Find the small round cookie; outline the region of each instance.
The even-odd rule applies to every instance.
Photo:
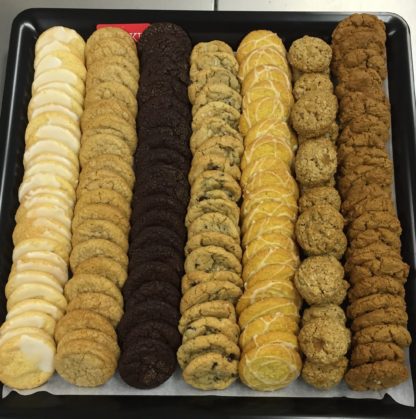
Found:
[[[306,73],[318,73],[325,72],[330,66],[332,55],[332,49],[326,42],[319,38],[309,36],[305,36],[293,42],[288,52],[288,62],[295,68]]]
[[[198,234],[194,235],[188,239],[187,243],[185,247],[185,255],[187,255],[198,248],[208,246],[215,246],[222,247],[229,252],[235,255],[238,260],[241,260],[242,254],[242,250],[239,244],[239,240],[234,240],[230,235],[218,232],[208,231]]]
[[[310,137],[302,135],[298,135],[298,143],[301,144],[308,141],[323,140],[323,139],[332,141],[334,143],[337,141],[339,133],[339,127],[336,121],[333,121],[324,133],[320,135]]]
[[[199,304],[193,306],[189,309],[185,311],[180,319],[178,327],[182,335],[191,323],[201,318],[207,317],[224,318],[228,319],[236,323],[236,315],[234,305],[228,301],[224,301],[218,300],[216,301],[212,301]]]
[[[242,268],[240,261],[231,253],[220,247],[216,246],[206,246],[195,250],[186,257],[185,264],[185,272],[189,273],[194,271],[213,272],[225,270],[229,270],[237,274],[241,274]]]
[[[118,324],[123,314],[122,305],[116,300],[114,298],[100,292],[84,292],[86,293],[77,294],[69,303],[67,309],[68,313],[74,310],[86,310],[96,312],[109,320],[114,327]]]
[[[262,29],[249,32],[241,41],[239,45],[236,53],[236,57],[239,63],[251,52],[255,49],[270,46],[276,48],[284,57],[286,54],[286,50],[282,40],[277,34],[271,31]]]
[[[85,201],[78,200],[75,210],[72,225],[72,230],[75,232],[82,223],[91,220],[105,220],[114,223],[122,230],[123,234],[127,235],[130,228],[129,222],[126,216],[116,207],[109,204],[100,203],[90,204],[84,204]],[[99,187],[96,191],[102,191]],[[84,195],[89,195],[85,193]]]
[[[196,178],[191,188],[191,195],[194,200],[198,201],[205,196],[209,194],[210,191],[221,190],[225,195],[229,199],[235,202],[238,202],[241,196],[241,189],[238,183],[229,175],[218,170],[210,170],[202,173]]]
[[[300,374],[302,366],[301,357],[297,351],[282,344],[275,343],[256,347],[249,351],[243,354],[239,364],[239,373],[241,381],[246,385],[254,390],[261,391],[274,391],[287,386],[297,378]]]
[[[177,352],[177,358],[179,366],[183,369],[197,356],[203,353],[209,352],[218,353],[231,360],[238,360],[240,356],[240,350],[237,344],[230,340],[227,336],[218,333],[204,336],[198,336],[192,339],[188,340],[180,346]]]
[[[8,332],[16,329],[29,327],[32,328],[37,328],[44,331],[53,338],[56,322],[54,318],[44,312],[32,310],[33,311],[27,311],[6,320],[5,321],[0,328],[0,336],[2,336]]]
[[[60,348],[55,358],[55,367],[59,375],[67,381],[78,386],[85,387],[95,387],[103,384],[109,380],[115,373],[117,365],[116,360],[106,346],[92,340],[82,339],[75,339],[66,343],[66,345]],[[82,370],[82,374],[78,373]]]
[[[182,278],[182,282],[181,286],[182,290],[182,294],[185,294],[188,290],[197,285],[203,283],[213,282],[220,281],[225,281],[230,282],[241,288],[239,289],[243,288],[243,282],[240,276],[233,272],[229,271],[219,271],[210,273],[198,271],[194,271],[187,274]]]
[[[218,170],[226,173],[231,176],[237,181],[239,181],[241,176],[241,172],[239,167],[239,163],[235,163],[229,158],[225,156],[214,154],[200,155],[204,153],[198,153],[192,161],[191,167],[188,176],[189,184],[192,185],[197,177],[204,171],[214,170]]]
[[[192,238],[193,236],[208,232],[212,232],[221,233],[227,235],[233,239],[238,242],[240,237],[240,233],[239,229],[231,219],[223,214],[214,212],[209,212],[211,213],[206,213],[195,219],[188,227],[188,238]]]
[[[108,279],[99,275],[87,274],[79,274],[73,276],[69,282],[65,286],[64,294],[69,303],[80,294],[92,292],[95,293],[102,293],[115,299],[121,307],[123,304],[123,298],[120,291],[114,283]]]
[[[229,125],[220,115],[219,116],[206,119],[201,127],[193,131],[192,135],[189,141],[191,150],[193,154],[195,153],[200,146],[202,144],[207,140],[213,137],[219,137],[230,136],[235,138],[243,142],[243,139],[240,133],[234,128]]]
[[[45,300],[34,298],[36,299],[26,299],[14,305],[12,309],[8,311],[6,318],[8,320],[13,318],[24,313],[32,311],[36,311],[44,313],[52,317],[56,321],[60,319],[65,313],[55,305]]]
[[[241,289],[233,283],[226,281],[210,281],[212,282],[203,283],[196,285],[187,291],[182,297],[180,305],[180,312],[183,313],[188,309],[193,306],[207,301],[218,300],[230,301],[231,303],[236,304],[242,293]]]
[[[332,303],[338,305],[342,303],[345,298],[347,290],[349,286],[348,282],[344,280],[344,269],[338,260],[332,256],[312,256],[303,260],[296,273],[294,280],[296,287],[299,292],[309,305],[320,304],[327,304]]]
[[[105,220],[87,220],[78,225],[72,236],[72,246],[75,246],[90,239],[103,239],[108,240],[119,246],[123,251],[127,252],[128,248],[128,237],[115,223]]]
[[[215,353],[210,353],[202,354],[192,359],[183,371],[183,378],[186,383],[198,389],[205,390],[221,390],[230,386],[238,377],[238,362],[235,360],[230,360],[220,354],[213,352]]]
[[[323,91],[333,93],[333,85],[330,79],[326,74],[318,73],[305,73],[295,82],[293,90],[293,94],[296,100],[299,100],[303,95],[312,91]]]
[[[251,70],[245,77],[242,81],[242,85],[241,94],[244,96],[249,89],[254,85],[262,81],[269,80],[274,81],[283,86],[286,86],[288,90],[292,89],[291,79],[286,70],[274,64],[266,65],[258,65]]]
[[[388,325],[392,324],[402,326],[407,326],[408,318],[407,312],[402,309],[398,308],[388,308],[384,309],[379,309],[365,314],[354,319],[351,325],[351,331],[355,333],[365,328],[373,326],[384,325]]]
[[[16,335],[0,343],[0,379],[2,383],[13,388],[22,390],[35,388],[47,382],[54,372],[54,367],[55,345],[53,340],[44,330],[33,328],[33,331]],[[39,348],[35,356],[33,353],[33,347]]]
[[[335,304],[328,304],[324,305],[315,305],[304,310],[302,321],[303,325],[315,319],[328,319],[337,321],[341,324],[345,326],[346,322],[346,317],[343,309]]]
[[[343,232],[344,220],[342,216],[336,209],[329,205],[316,205],[306,210],[300,215],[296,224],[296,237],[300,246],[308,255],[313,256],[328,254],[340,259],[344,253],[347,245],[347,240]]]
[[[307,358],[304,364],[302,371],[302,379],[308,384],[320,390],[328,390],[336,386],[340,383],[344,376],[348,366],[348,360],[345,356],[339,360],[332,364],[324,364],[311,361]]]
[[[67,303],[61,292],[50,286],[38,283],[24,283],[17,287],[9,296],[7,302],[7,310],[10,311],[17,304],[25,300],[34,299],[40,299],[50,303],[54,305],[59,309],[63,311],[67,308]]]
[[[81,198],[83,194],[98,189],[107,189],[116,191],[121,195],[129,202],[132,200],[132,193],[131,189],[125,180],[114,172],[110,170],[102,169],[96,170],[92,169],[91,171],[83,169],[80,175],[79,184],[77,190],[77,199]]]
[[[286,298],[295,302],[298,307],[301,307],[302,301],[296,289],[290,280],[286,279],[273,278],[273,280],[267,280],[260,281],[250,287],[251,288],[246,289],[244,293],[239,300],[236,306],[237,313],[239,314],[250,305],[265,298],[278,297]]]
[[[238,321],[241,329],[244,330],[250,323],[263,316],[268,315],[272,315],[276,313],[280,313],[295,320],[299,320],[299,314],[298,307],[294,301],[283,297],[268,297],[253,304],[245,308],[241,313]]]
[[[126,105],[133,117],[137,115],[137,102],[135,97],[131,91],[127,87],[120,83],[114,81],[110,81],[101,83],[95,86],[88,91],[86,95],[84,104],[86,108],[98,101],[105,99],[114,99],[118,100]]]
[[[233,107],[225,103],[218,101],[213,101],[202,107],[197,111],[193,118],[192,123],[192,130],[195,131],[199,129],[204,125],[205,125],[207,120],[213,118],[221,118],[226,123],[234,129],[237,129],[240,118],[240,113]]]
[[[363,364],[386,360],[400,362],[404,363],[405,357],[404,350],[394,343],[376,342],[366,344],[359,344],[355,346],[352,350],[351,354],[350,363],[351,367],[355,367]]]
[[[277,313],[262,316],[251,322],[247,326],[241,333],[239,341],[240,347],[244,350],[247,345],[251,342],[253,338],[269,333],[276,332],[287,332],[291,334],[297,335],[299,331],[299,327],[296,320],[279,312],[275,312]]]
[[[352,344],[355,345],[363,344],[367,344],[375,342],[394,343],[401,347],[408,347],[412,340],[411,336],[409,332],[406,327],[398,325],[392,324],[388,324],[384,325],[380,325],[370,326],[362,329],[353,334],[352,339]]]
[[[345,355],[349,348],[351,337],[350,331],[338,321],[327,319],[314,319],[304,324],[299,334],[299,343],[302,351],[309,360],[313,362],[319,362],[325,364],[330,364],[335,362]]]
[[[353,368],[348,371],[345,376],[345,380],[347,384],[352,390],[359,391],[366,391],[370,390],[375,391],[393,387],[407,380],[409,375],[407,368],[402,362],[384,360],[372,363],[364,364]]]
[[[295,129],[297,133],[306,137],[312,137],[323,134],[327,131],[329,127],[335,120],[338,108],[337,97],[331,93],[323,91],[311,91],[311,92],[304,94],[293,106],[291,114],[291,120],[293,128]]]
[[[389,294],[404,297],[405,291],[403,284],[393,278],[386,276],[382,277],[373,276],[361,280],[350,289],[348,293],[349,300],[352,302],[363,297],[369,296],[375,294]]]
[[[190,77],[193,83],[196,79],[198,74],[201,70],[207,69],[213,67],[222,67],[228,70],[234,74],[237,74],[238,70],[238,63],[233,54],[226,52],[219,51],[215,52],[211,52],[203,54],[198,54],[198,56],[191,65],[190,72]]]
[[[195,74],[194,80],[188,87],[188,95],[189,101],[193,104],[201,91],[206,85],[211,83],[220,84],[230,87],[238,93],[240,92],[240,84],[236,76],[230,71],[222,67],[211,67],[200,71]]]
[[[89,258],[78,264],[73,273],[74,275],[83,274],[88,274],[99,275],[104,277],[112,281],[116,285],[120,288],[122,288],[127,278],[127,271],[116,261],[103,256],[98,256]]]
[[[124,160],[130,165],[132,165],[133,159],[129,148],[125,141],[116,135],[106,134],[93,134],[84,139],[83,145],[80,151],[79,158],[82,167],[85,167],[90,160],[96,158],[101,155],[113,154],[118,156]]]
[[[290,79],[291,75],[289,66],[285,56],[281,54],[281,52],[272,46],[268,45],[261,48],[257,48],[253,50],[248,54],[244,58],[240,63],[238,71],[238,76],[240,80],[244,80],[247,75],[254,69],[259,66],[264,65],[264,66],[269,65],[275,66],[282,70]]]
[[[406,309],[406,304],[404,298],[400,296],[387,294],[373,294],[368,296],[360,298],[354,301],[348,306],[347,311],[347,315],[350,319],[354,319],[367,313],[372,312],[375,310],[390,308],[396,308],[404,310]]]
[[[203,317],[191,323],[183,333],[183,343],[185,343],[189,340],[193,339],[199,336],[204,336],[212,334],[223,334],[234,343],[238,343],[239,333],[239,328],[237,324],[228,319],[224,318],[207,317]]]
[[[153,339],[148,338],[128,347],[122,354],[119,363],[119,371],[122,378],[126,383],[133,387],[147,389],[157,387],[167,380],[174,372],[176,363],[174,353],[170,347],[163,342]]]
[[[306,188],[311,188],[321,186],[327,184],[335,174],[337,169],[337,153],[336,148],[331,140],[316,140],[314,141],[306,141],[299,146],[295,161],[295,170],[297,180]]]
[[[121,118],[128,124],[134,127],[136,122],[135,123],[135,119],[124,102],[118,100],[113,98],[114,99],[103,99],[89,105],[84,111],[80,119],[80,122],[82,131],[86,131],[90,127],[90,123],[97,117],[108,115],[115,115],[120,118]]]
[[[330,205],[340,212],[341,204],[341,199],[337,190],[334,187],[322,186],[321,187],[309,188],[303,193],[299,200],[299,210],[301,213],[315,205]]]
[[[198,110],[203,106],[211,102],[215,101],[219,101],[227,104],[233,107],[240,112],[242,103],[242,98],[240,94],[230,87],[226,85],[222,84],[217,84],[210,82],[203,87],[198,94],[193,104],[192,110],[192,114],[195,115]]]
[[[76,272],[77,266],[84,261],[91,258],[104,256],[118,262],[124,269],[127,268],[128,262],[127,256],[119,246],[107,240],[101,239],[91,239],[79,244],[73,248],[70,258],[70,265],[73,272]]]

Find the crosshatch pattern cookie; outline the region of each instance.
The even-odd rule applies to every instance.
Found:
[[[241,165],[242,170],[241,181],[243,201],[241,210],[242,241],[244,249],[242,278],[245,286],[245,290],[236,307],[242,332],[240,340],[242,355],[239,367],[239,375],[242,382],[253,390],[272,391],[286,386],[300,375],[302,362],[298,350],[297,338],[299,314],[301,299],[293,283],[294,274],[299,263],[297,248],[293,238],[294,225],[298,211],[297,200],[299,192],[293,174],[294,152],[297,148],[297,140],[287,123],[294,100],[291,87],[291,74],[286,58],[286,50],[281,39],[275,33],[265,30],[251,31],[244,37],[237,50],[237,58],[241,64],[239,74],[243,88],[242,114],[239,129],[244,138],[245,148]],[[270,365],[267,359],[274,359]]]
[[[384,23],[375,16],[364,14],[354,14],[338,24],[332,35],[333,58],[331,67],[339,82],[335,90],[340,102],[339,118],[342,129],[338,142],[338,186],[343,201],[341,208],[347,224],[348,249],[346,255],[345,269],[351,286],[348,292],[349,302],[347,313],[352,320],[352,346],[349,367],[344,379],[350,388],[357,391],[379,390],[398,385],[410,376],[403,357],[403,348],[409,346],[411,340],[406,327],[407,320],[404,284],[408,274],[408,265],[403,262],[400,253],[401,226],[394,209],[391,187],[393,174],[392,163],[385,146],[389,138],[390,118],[390,105],[383,88],[382,81],[387,77],[386,52],[385,48],[386,34]]]
[[[329,76],[329,69],[332,56],[332,49],[324,40],[315,37],[305,36],[294,41],[289,49],[288,58],[296,79],[294,90],[296,101],[291,114],[291,122],[294,129],[299,135],[299,147],[295,161],[296,178],[300,185],[300,215],[297,221],[295,232],[297,242],[303,251],[305,258],[295,274],[295,284],[300,294],[311,307],[304,311],[302,327],[299,334],[300,348],[306,358],[302,373],[302,377],[306,383],[319,389],[329,389],[335,387],[343,378],[347,365],[346,355],[350,344],[350,335],[344,321],[338,321],[346,317],[340,305],[344,302],[349,284],[344,279],[344,268],[338,260],[342,258],[347,246],[347,239],[344,233],[344,220],[340,212],[341,200],[337,191],[334,187],[338,163],[335,143],[339,130],[336,120],[338,104],[333,85]]]
[[[240,116],[241,106],[240,85],[237,78],[238,65],[231,48],[220,40],[196,44],[192,50],[190,76],[192,82],[188,88],[189,99],[192,104],[193,130],[189,145],[193,156],[188,178],[191,186],[189,203],[185,220],[188,238],[185,249],[185,274],[182,279],[183,296],[180,304],[182,343],[178,350],[177,356],[185,381],[193,387],[204,390],[224,389],[231,385],[238,376],[238,363],[240,351],[237,345],[239,330],[235,317],[235,305],[242,293],[241,264],[242,250],[240,244],[239,209],[238,205],[241,195],[239,181],[241,176],[240,163],[244,148],[241,134],[236,130]],[[222,303],[227,303],[226,307],[233,315],[223,315]]]
[[[96,30],[86,42],[86,110],[82,117],[82,132],[80,153],[81,167],[80,179],[76,192],[77,199],[72,224],[72,251],[70,257],[70,264],[73,275],[63,291],[69,302],[66,315],[58,322],[59,340],[56,359],[56,369],[64,379],[75,385],[91,387],[102,385],[115,373],[120,352],[114,329],[122,317],[124,304],[120,289],[126,278],[128,261],[127,257],[130,209],[134,176],[131,165],[137,142],[135,125],[136,107],[135,97],[138,87],[139,69],[135,42],[127,32],[116,27]]]
[[[30,389],[44,384],[54,373],[56,348],[53,338],[57,321],[67,308],[67,302],[63,294],[68,275],[68,262],[71,250],[71,223],[75,201],[75,189],[78,183],[79,166],[78,157],[81,139],[79,119],[82,113],[86,72],[84,61],[85,41],[74,30],[57,25],[45,31],[39,37],[35,45],[34,78],[28,112],[29,121],[25,133],[24,176],[18,192],[20,204],[15,216],[16,224],[13,234],[13,263],[6,287],[8,316],[0,329],[0,381],[8,386],[19,389]],[[63,81],[61,75],[74,82]]]

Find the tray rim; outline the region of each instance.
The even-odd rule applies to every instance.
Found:
[[[11,106],[4,106],[7,96],[11,99],[13,99],[9,92],[13,90],[8,82],[9,76],[14,72],[16,60],[18,59],[18,50],[10,47],[18,40],[12,36],[16,33],[20,36],[23,35],[19,31],[21,24],[25,25],[24,20],[31,17],[31,14],[39,12],[52,13],[74,12],[83,13],[112,12],[118,14],[135,11],[136,12],[150,13],[156,16],[167,14],[191,16],[213,14],[235,17],[236,15],[257,16],[274,16],[281,15],[290,19],[293,17],[314,17],[318,16],[322,18],[337,17],[341,19],[352,14],[349,12],[298,12],[228,11],[192,11],[137,9],[82,9],[66,8],[62,9],[52,8],[31,8],[22,11],[14,18],[11,31],[8,56],[6,70],[6,82],[3,97],[3,105],[0,120],[0,134],[7,132],[7,136],[10,136],[9,128]],[[411,46],[410,29],[408,24],[404,18],[398,14],[387,12],[368,12],[381,18],[385,21],[395,17],[405,29],[407,51],[409,60],[410,78],[409,76],[410,87],[414,87],[411,93],[413,104],[409,112],[416,118],[415,92]],[[0,160],[3,164],[0,169],[0,218],[3,214],[4,190],[4,185],[6,181],[5,170],[7,169],[6,158],[8,154],[9,142],[0,144]],[[318,398],[309,399],[305,398],[269,398],[272,400],[293,400],[294,402],[302,400],[315,402],[318,400],[322,401],[334,400],[338,402],[342,405],[344,401],[354,402],[358,405],[374,404],[372,402],[380,404],[386,400],[391,399],[388,395],[383,400],[332,398],[333,399]],[[198,396],[190,397],[181,396],[177,397],[173,396],[167,396],[163,399],[202,399],[206,400],[211,399],[218,403],[219,400],[230,399],[243,400],[243,398],[238,398],[215,396],[208,396],[202,397]],[[93,400],[97,397],[91,396],[54,396],[48,393],[40,392],[35,395],[46,395],[55,399],[89,399]],[[416,417],[416,409],[412,408],[406,408],[392,401],[394,407],[400,406],[408,411],[410,417]],[[20,399],[24,397],[15,393],[0,401],[0,406],[8,403],[2,403],[10,398]],[[101,396],[100,400],[104,398],[119,399],[130,398],[126,396]],[[244,400],[269,400],[266,398],[244,398]],[[154,396],[139,396],[140,399],[154,399]],[[416,130],[413,123],[413,139],[416,139]],[[410,183],[415,183],[416,178],[409,178]],[[30,398],[36,399],[38,397],[24,396],[25,399]],[[301,417],[320,417],[313,414],[312,416],[307,415]],[[414,227],[414,211],[411,215]],[[412,372],[416,367],[416,361],[412,367]],[[372,417],[364,415],[362,416],[350,416],[353,417]],[[413,233],[413,242],[416,242],[416,240]],[[9,417],[0,413],[1,417]],[[416,205],[411,205],[414,210]],[[415,260],[416,254],[413,254]],[[287,412],[290,417],[293,416]],[[113,19],[109,16],[109,20]]]

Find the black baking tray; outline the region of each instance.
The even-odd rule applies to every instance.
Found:
[[[282,37],[287,47],[296,39],[305,35],[318,36],[329,42],[331,33],[337,23],[349,14],[344,13],[252,12],[191,12],[138,10],[30,9],[19,14],[14,20],[11,33],[0,127],[0,281],[4,287],[11,265],[12,243],[11,237],[14,226],[14,215],[18,205],[17,190],[22,178],[22,159],[24,148],[24,133],[27,122],[26,114],[33,75],[34,46],[37,36],[44,30],[57,24],[74,28],[87,39],[98,23],[129,23],[171,21],[183,26],[189,33],[194,43],[216,39],[226,41],[235,49],[243,36],[251,30],[263,28],[273,30]],[[13,393],[0,402],[0,418],[90,418],[96,415],[101,418],[170,418],[174,417],[199,419],[218,417],[230,418],[281,417],[405,418],[416,417],[415,409],[397,404],[388,395],[382,400],[358,400],[342,398],[270,398],[190,397],[54,396],[44,392],[24,397]],[[403,258],[411,266],[409,279],[406,286],[410,331],[416,341],[415,242],[416,140],[414,88],[409,29],[402,17],[388,13],[376,13],[386,24],[388,36],[387,40],[389,83],[389,94],[391,102],[395,180],[398,214],[403,227]],[[416,344],[410,347],[413,381],[416,382]],[[5,318],[4,292],[0,292],[0,322]]]

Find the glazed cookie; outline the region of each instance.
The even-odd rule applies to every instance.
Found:
[[[348,282],[344,280],[344,271],[341,264],[332,256],[313,256],[304,260],[296,272],[294,280],[296,286],[299,292],[309,305],[318,304],[327,304],[332,303],[340,305],[345,298],[348,287]]]
[[[296,155],[295,165],[296,179],[306,188],[311,188],[321,186],[327,184],[333,177],[337,169],[337,155],[336,148],[330,140],[316,140],[314,141],[307,141],[301,144]]]
[[[343,231],[344,223],[343,216],[330,205],[316,205],[306,210],[300,215],[296,224],[296,236],[299,244],[306,253],[311,256],[316,255],[330,254],[340,259],[345,251],[347,245],[347,241]]]
[[[345,356],[339,360],[332,364],[325,364],[311,361],[307,359],[304,364],[302,371],[302,379],[308,384],[320,390],[328,390],[336,386],[340,383],[344,376],[348,366],[348,360]]]
[[[286,54],[286,50],[282,40],[277,34],[271,31],[262,29],[249,32],[241,41],[237,49],[236,56],[237,60],[240,62],[250,53],[255,49],[271,46],[275,47],[284,57]]]

